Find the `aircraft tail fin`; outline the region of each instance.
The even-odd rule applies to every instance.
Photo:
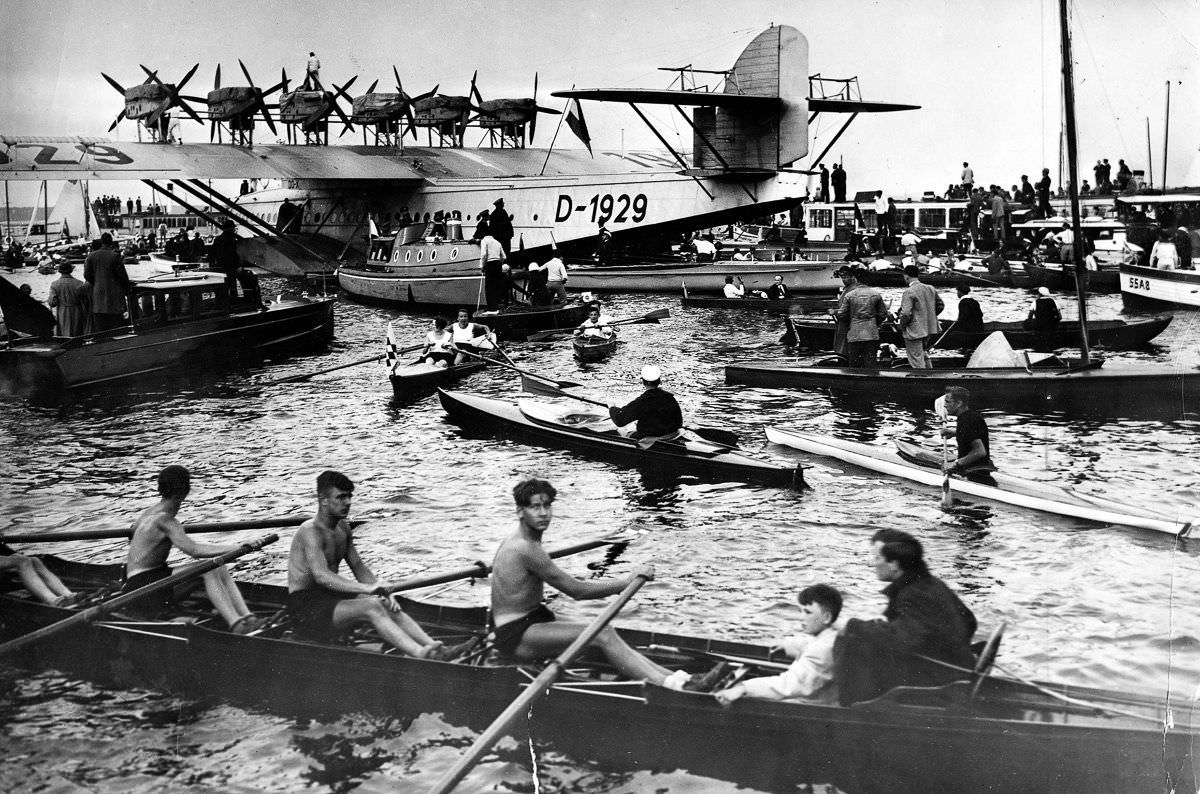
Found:
[[[744,109],[732,107],[697,107],[694,116],[697,132],[693,148],[696,168],[770,170],[782,168],[804,157],[808,151],[808,41],[796,28],[784,25],[771,27],[761,33],[744,49],[726,78],[724,93],[779,98],[780,104],[770,111],[755,106]]]

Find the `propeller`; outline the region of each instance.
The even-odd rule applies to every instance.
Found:
[[[165,89],[168,94],[168,102],[164,111],[177,106],[186,112],[191,118],[199,123],[203,124],[203,120],[187,103],[184,98],[178,93],[197,71],[199,65],[197,62],[173,88],[161,81],[157,76],[157,71],[152,71],[144,65],[139,64],[140,68],[148,75],[149,79]]]
[[[357,79],[357,75],[340,87],[333,83],[334,90],[331,100],[332,110],[339,118],[344,123],[343,133],[354,130],[351,122],[339,105],[337,99],[341,98],[352,104],[352,100],[346,92]]]
[[[116,90],[124,97],[125,89],[111,77],[104,73],[101,73],[103,78]],[[108,129],[109,132],[113,131],[121,121],[127,117],[123,108]]]
[[[557,115],[561,115],[562,111],[552,108],[543,107],[537,104],[538,77],[538,73],[535,71],[534,89],[532,98],[534,103],[534,114],[530,121],[530,126],[529,143],[532,143],[535,135],[537,119],[539,113],[547,113]]]
[[[214,79],[214,90],[219,90],[221,86],[221,67],[219,63],[216,67]]]
[[[378,78],[372,82],[372,84],[368,88],[365,93],[370,95],[374,90],[378,83]]]

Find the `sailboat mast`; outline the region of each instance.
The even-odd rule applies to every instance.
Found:
[[[1164,191],[1167,187],[1166,180],[1169,131],[1170,97],[1170,80],[1166,80],[1166,100],[1165,109],[1164,132],[1162,167],[1162,175],[1161,186]]]
[[[1081,364],[1087,364],[1089,360],[1089,347],[1087,327],[1086,296],[1086,282],[1087,272],[1084,260],[1084,244],[1080,220],[1077,167],[1077,145],[1073,85],[1073,69],[1071,52],[1067,0],[1059,0],[1061,37],[1064,107],[1068,157],[1069,182],[1068,186],[1072,221],[1073,243],[1073,255],[1079,312]]]

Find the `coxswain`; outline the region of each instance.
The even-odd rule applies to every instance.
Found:
[[[403,586],[404,580],[394,583],[380,582],[359,555],[354,543],[353,531],[347,519],[351,507],[354,483],[342,473],[327,470],[317,477],[318,513],[299,527],[293,540],[288,559],[288,591],[286,612],[298,637],[321,642],[331,642],[336,634],[362,624],[371,625],[384,641],[408,656],[445,661],[455,658],[474,645],[473,640],[451,648],[430,638],[420,626],[403,611],[391,593]],[[354,579],[340,575],[338,570],[344,560]]]
[[[588,317],[574,330],[574,335],[592,338],[611,338],[615,332],[609,318],[601,316],[600,305],[594,303],[589,309]]]
[[[952,460],[946,461],[943,466],[944,471],[962,475],[970,480],[990,485],[996,485],[990,474],[997,470],[991,460],[988,427],[980,413],[970,408],[970,393],[965,387],[946,387],[944,401],[946,414],[956,417],[955,428],[946,427],[941,431],[943,438],[956,438],[957,456]]]
[[[438,316],[433,319],[434,328],[427,333],[424,347],[419,356],[426,364],[446,369],[456,358],[458,351],[453,341],[453,334],[447,330],[447,321],[444,317]]]
[[[745,288],[740,276],[737,277],[737,284],[734,284],[734,276],[726,276],[723,291],[725,298],[745,298]]]
[[[522,661],[531,661],[555,656],[573,643],[586,628],[586,624],[558,619],[544,603],[546,584],[576,600],[595,600],[619,594],[639,576],[653,581],[655,571],[652,565],[639,566],[627,577],[606,580],[578,579],[560,568],[542,546],[543,538],[552,520],[556,489],[546,480],[531,478],[519,482],[513,489],[517,527],[500,545],[493,559],[491,579],[491,625],[494,650],[503,656]],[[723,664],[704,675],[690,676],[684,671],[673,672],[653,662],[629,646],[612,626],[606,626],[591,643],[623,676],[677,690],[710,691],[724,670]]]
[[[495,339],[487,325],[471,322],[469,309],[459,308],[457,315],[457,321],[450,327],[451,341],[456,349],[454,361],[455,366],[464,363],[467,359],[466,352],[477,353],[484,349],[494,349]]]
[[[954,324],[955,329],[964,332],[980,332],[984,330],[982,310],[977,300],[970,295],[971,289],[968,284],[961,283],[956,286],[956,290],[959,297],[957,318]]]
[[[1041,333],[1048,333],[1056,330],[1061,320],[1061,315],[1058,305],[1050,295],[1049,289],[1043,286],[1038,288],[1038,296],[1031,305],[1026,322],[1034,331]]]
[[[790,298],[790,290],[784,282],[782,275],[775,275],[773,283],[767,290],[767,297],[771,300],[786,300]]]
[[[241,544],[214,544],[197,542],[188,535],[176,517],[177,513],[190,491],[190,474],[184,466],[170,465],[161,470],[156,481],[160,502],[142,512],[134,522],[125,565],[122,592],[127,593],[171,576],[172,569],[165,563],[173,547],[194,558],[212,558],[244,548]],[[203,575],[204,588],[212,605],[235,633],[248,633],[260,627],[263,622],[251,614],[237,586],[226,567],[223,565]],[[185,583],[177,590],[169,593],[158,602],[163,609],[169,607],[191,590],[191,585]]]
[[[675,396],[661,388],[661,370],[655,365],[642,366],[640,374],[644,391],[636,398],[622,407],[609,403],[609,414],[614,424],[620,427],[636,421],[636,428],[632,438],[669,438],[678,435],[683,423],[681,410]]]

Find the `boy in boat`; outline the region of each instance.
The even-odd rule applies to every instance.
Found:
[[[654,569],[652,565],[640,566],[627,578],[600,582],[579,580],[559,568],[542,546],[543,536],[550,524],[557,491],[547,480],[529,478],[518,483],[513,490],[518,522],[516,530],[502,542],[493,560],[491,595],[491,623],[494,648],[500,653],[524,661],[554,656],[568,647],[585,628],[583,624],[558,620],[543,602],[546,583],[576,600],[604,598],[621,593],[639,574],[653,580]],[[592,642],[619,672],[631,679],[640,680],[678,690],[709,691],[715,682],[709,674],[690,676],[684,671],[671,672],[642,655],[627,644],[609,625]]]
[[[942,429],[943,438],[956,438],[957,454],[954,459],[946,462],[943,467],[945,471],[962,475],[974,482],[995,486],[995,481],[989,474],[997,470],[990,458],[990,448],[987,424],[982,415],[969,407],[970,391],[963,387],[946,387],[944,400],[946,413],[956,418],[955,427]]]
[[[594,303],[589,308],[588,318],[575,329],[574,335],[595,338],[610,338],[615,332],[611,325],[611,319],[601,315],[599,303]]]
[[[222,545],[197,542],[188,535],[175,516],[190,491],[190,474],[184,466],[170,465],[161,470],[157,479],[157,487],[161,498],[159,503],[147,509],[135,520],[125,567],[125,579],[121,592],[129,592],[170,576],[173,570],[165,563],[173,546],[193,558],[215,557],[241,548],[241,544]],[[202,575],[206,592],[213,606],[235,633],[248,633],[260,627],[261,621],[250,613],[241,594],[226,567],[222,566]],[[167,608],[192,588],[186,584],[174,593],[169,593],[161,603]]]
[[[416,622],[402,611],[389,594],[395,585],[378,581],[356,551],[350,524],[347,520],[355,484],[342,473],[326,470],[317,477],[318,510],[315,517],[303,523],[295,534],[289,554],[287,611],[298,636],[321,642],[329,642],[338,633],[359,624],[370,624],[384,641],[409,656],[439,660],[454,658],[463,649],[446,647],[440,642],[432,640]],[[346,562],[355,579],[340,576],[338,569],[342,561]]]
[[[456,349],[454,365],[462,364],[469,358],[463,351],[476,353],[484,349],[494,349],[493,338],[488,326],[471,322],[469,309],[459,308],[457,315],[457,322],[450,327],[451,340]]]
[[[745,680],[730,688],[713,694],[722,705],[727,705],[744,696],[777,700],[800,698],[828,703],[836,703],[833,649],[837,634],[834,624],[840,614],[843,598],[839,591],[826,584],[816,584],[803,588],[797,596],[801,609],[801,634],[779,640],[773,647],[782,650],[796,660],[780,675]]]
[[[849,619],[839,632],[834,646],[835,672],[839,701],[843,705],[874,698],[897,686],[939,686],[960,678],[974,666],[974,657],[970,643],[977,627],[975,616],[942,581],[931,574],[924,560],[922,545],[909,533],[893,529],[882,529],[872,536],[873,562],[877,579],[889,583],[883,592],[889,602],[880,620]]]
[[[18,576],[27,590],[34,596],[44,603],[59,607],[71,606],[78,602],[82,595],[71,591],[53,572],[49,571],[43,562],[38,557],[29,557],[18,554],[0,556],[0,574],[13,571]]]
[[[661,388],[661,371],[656,365],[645,365],[641,370],[643,393],[622,407],[609,403],[609,416],[618,427],[637,421],[633,438],[670,438],[678,434],[683,424],[681,409],[674,395]]]

